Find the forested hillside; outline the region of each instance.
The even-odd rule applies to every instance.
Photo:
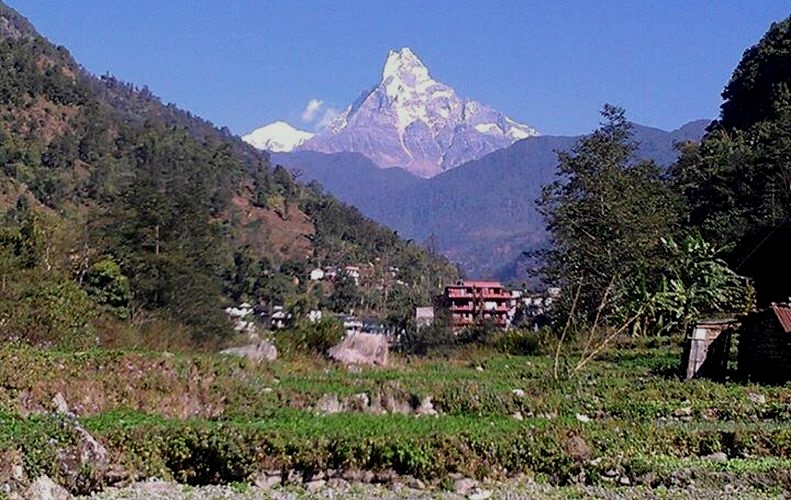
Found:
[[[304,283],[310,265],[362,265],[402,268],[414,299],[426,299],[438,280],[454,273],[448,265],[324,193],[317,184],[301,185],[282,167],[272,167],[267,158],[224,130],[171,105],[163,105],[149,90],[121,82],[110,76],[95,78],[78,65],[64,48],[51,45],[12,9],[0,3],[0,236],[0,335],[44,342],[112,342],[125,335],[166,335],[205,345],[220,343],[230,332],[220,307],[239,299],[270,305],[296,299],[320,302],[324,297],[311,297]]]

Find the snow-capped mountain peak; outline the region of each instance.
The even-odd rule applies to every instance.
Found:
[[[427,67],[409,47],[389,51],[383,68],[381,81],[369,91],[363,94],[317,134],[295,148],[329,153],[346,151],[363,153],[381,167],[402,167],[420,176],[429,177],[507,146],[518,140],[539,134],[536,130],[476,101],[458,96],[453,88],[432,78]]]
[[[306,131],[299,130],[284,121],[277,121],[254,130],[248,134],[242,137],[243,140],[258,149],[274,152],[290,152],[314,136],[314,134]]]
[[[428,69],[416,55],[407,47],[398,51],[390,50],[382,72],[382,83],[393,89],[397,84],[401,84],[411,88],[416,88],[429,82],[433,82],[430,77]]]

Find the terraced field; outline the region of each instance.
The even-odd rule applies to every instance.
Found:
[[[791,486],[791,388],[705,381],[682,382],[674,375],[680,352],[674,345],[620,347],[592,364],[584,375],[556,380],[550,376],[553,360],[550,356],[510,356],[483,349],[465,349],[446,359],[395,358],[388,369],[351,369],[316,358],[295,356],[261,365],[230,357],[137,352],[101,351],[62,353],[11,345],[0,349],[0,480],[8,491],[17,491],[44,474],[76,493],[88,493],[113,485],[158,478],[195,486],[217,484],[302,487],[335,478],[364,483],[418,481],[425,490],[451,490],[458,477],[504,485],[515,479],[557,487],[598,488],[619,495],[695,485],[719,492],[726,483],[771,495]]]

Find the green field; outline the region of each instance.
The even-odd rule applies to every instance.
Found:
[[[444,359],[395,358],[388,369],[350,370],[316,358],[294,357],[259,366],[237,358],[159,353],[103,351],[62,353],[10,345],[0,350],[0,451],[21,460],[28,477],[60,477],[59,454],[75,442],[74,417],[52,413],[52,397],[60,392],[83,427],[109,449],[113,464],[132,479],[155,477],[193,484],[245,482],[258,471],[297,471],[307,478],[319,472],[361,470],[415,476],[439,487],[451,472],[477,478],[504,479],[518,474],[557,485],[580,483],[624,488],[638,484],[651,487],[679,486],[690,480],[715,485],[736,480],[772,492],[790,485],[787,471],[791,465],[791,388],[681,380],[674,374],[681,350],[674,345],[629,346],[611,351],[579,377],[552,379],[552,356],[510,356],[483,349],[466,349]],[[100,488],[107,480],[87,467],[77,491]],[[430,396],[436,416],[416,416],[414,410]],[[341,404],[330,412],[319,402],[328,399]]]

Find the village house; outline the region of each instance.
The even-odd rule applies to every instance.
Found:
[[[717,320],[702,320],[695,323],[690,329],[682,356],[681,369],[681,374],[685,379],[702,378],[708,378],[718,380],[724,379],[726,375],[732,335],[739,327],[739,322],[734,319],[719,319]]]
[[[315,268],[310,271],[309,275],[309,279],[312,281],[321,281],[325,276],[325,271],[320,268]]]
[[[434,314],[434,308],[430,306],[425,307],[417,307],[415,316],[416,326],[419,331],[421,328],[431,326],[434,322],[435,317]]]
[[[356,266],[346,266],[344,269],[346,275],[354,281],[355,285],[359,286],[361,274],[360,268]]]
[[[459,329],[473,324],[477,321],[490,321],[498,327],[505,328],[508,324],[508,316],[512,295],[499,282],[481,281],[461,281],[454,285],[446,286],[444,297],[449,309],[451,328]]]
[[[324,278],[325,280],[334,281],[337,277],[338,272],[338,268],[334,266],[325,266],[323,270],[324,272]]]
[[[777,384],[791,381],[791,307],[787,304],[778,304],[774,303],[767,309],[750,314],[741,318],[741,327],[739,331],[738,362],[738,372],[744,379],[756,382]]]

